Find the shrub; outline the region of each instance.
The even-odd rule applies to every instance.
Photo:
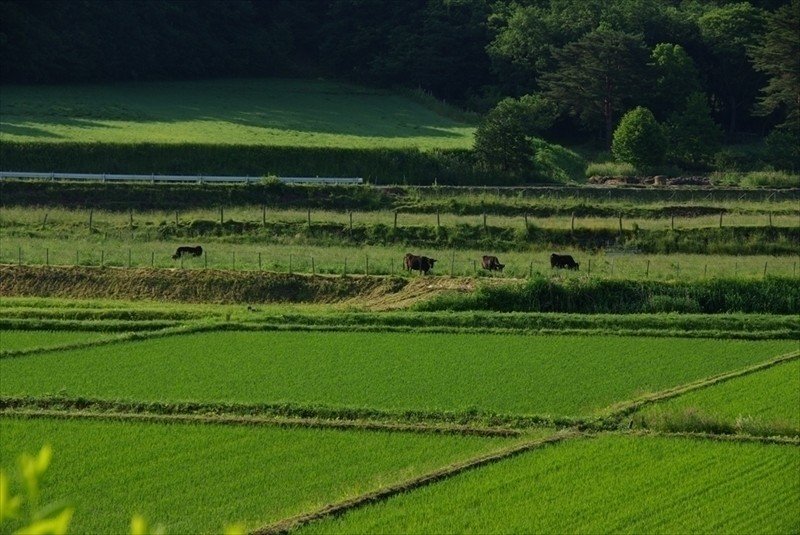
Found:
[[[597,176],[636,176],[636,169],[630,163],[616,162],[601,162],[597,163],[593,162],[587,165],[585,173],[586,177]]]
[[[714,154],[721,145],[723,132],[711,117],[711,111],[704,94],[698,92],[691,95],[687,98],[684,108],[681,112],[673,114],[668,121],[666,129],[669,140],[669,156],[672,161],[692,167],[703,167],[710,164]]]
[[[663,127],[658,123],[653,115],[647,108],[637,107],[625,114],[613,135],[612,152],[617,160],[629,163],[639,170],[646,170],[663,163],[666,155],[666,138]]]

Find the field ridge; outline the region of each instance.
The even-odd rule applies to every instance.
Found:
[[[508,447],[492,453],[483,455],[444,467],[435,471],[346,500],[340,502],[327,505],[319,509],[292,517],[264,526],[253,531],[253,535],[270,535],[287,533],[311,522],[330,516],[336,516],[371,503],[384,500],[393,496],[438,482],[469,470],[479,468],[520,454],[535,449],[558,443],[567,440],[589,436],[573,430],[566,430],[549,437],[537,439]]]

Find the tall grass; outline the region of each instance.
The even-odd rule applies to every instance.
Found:
[[[720,279],[669,282],[591,279],[572,279],[557,281],[539,277],[522,284],[510,285],[483,285],[471,294],[442,294],[416,306],[421,310],[478,310],[546,312],[616,313],[673,312],[706,313],[728,313],[732,312],[755,313],[800,314],[800,285],[797,280],[777,277],[768,277],[762,280]]]

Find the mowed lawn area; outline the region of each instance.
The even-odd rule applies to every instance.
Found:
[[[348,148],[394,148],[417,147],[423,149],[471,148],[474,127],[442,116],[409,98],[388,92],[320,80],[243,79],[204,81],[135,83],[73,86],[3,86],[0,110],[0,141],[136,143],[179,143],[333,147]]]
[[[13,469],[20,452],[36,453],[45,442],[53,446],[53,461],[44,478],[42,504],[68,500],[76,509],[69,533],[128,533],[132,515],[141,514],[153,525],[163,524],[167,533],[221,533],[225,525],[242,522],[249,531],[271,522],[413,477],[445,465],[499,449],[513,443],[514,439],[484,438],[463,436],[292,428],[84,421],[68,421],[56,419],[21,419],[2,417],[0,421],[0,466]],[[11,488],[13,494],[23,489]]]
[[[793,446],[719,442],[680,438],[607,436],[599,438],[577,440],[538,450],[378,503],[306,527],[300,533],[703,533],[795,533],[800,525],[800,449]]]
[[[475,409],[510,414],[566,416],[587,416],[617,402],[761,362],[797,348],[793,340],[758,341],[607,336],[530,336],[520,335],[336,332],[225,332],[201,333],[31,355],[24,358],[0,360],[0,394],[40,396],[57,392],[67,396],[145,401],[188,401],[299,404],[386,410],[467,411]]]

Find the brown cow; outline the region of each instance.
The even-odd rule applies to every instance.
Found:
[[[404,258],[404,268],[410,271],[415,270],[419,270],[421,274],[427,274],[429,270],[433,269],[436,259],[416,255],[409,253],[407,253]]]
[[[176,253],[171,257],[174,259],[178,259],[183,256],[186,255],[186,256],[199,257],[203,255],[203,250],[201,246],[193,246],[195,247],[187,246],[181,246],[177,248]]]
[[[484,255],[482,258],[482,268],[485,270],[497,270],[502,272],[505,266],[504,264],[500,264],[498,259],[496,256]]]
[[[571,255],[560,255],[553,253],[550,258],[551,268],[557,268],[562,269],[564,268],[578,270],[579,268],[579,263],[575,262],[575,261]]]

